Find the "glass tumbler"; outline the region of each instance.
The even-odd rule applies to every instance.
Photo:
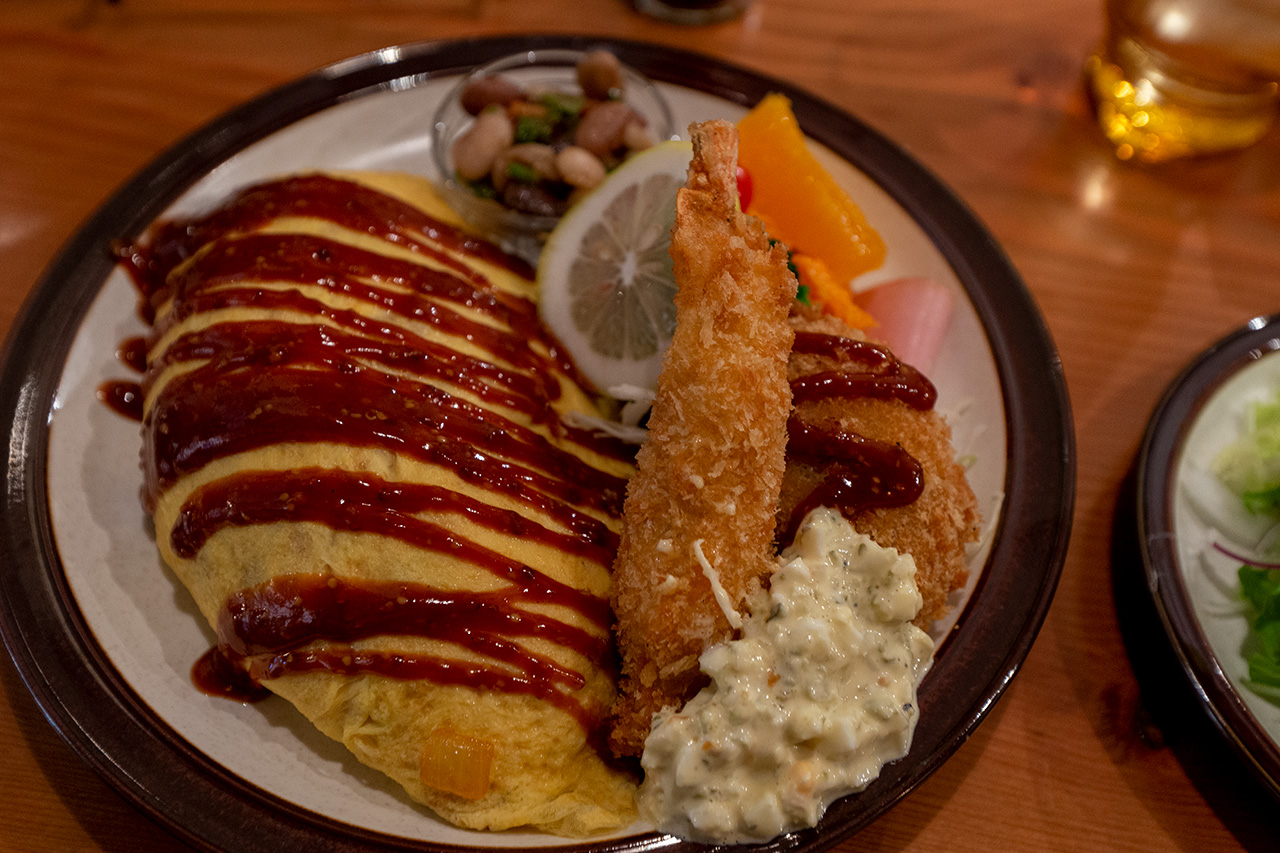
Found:
[[[1106,32],[1100,49],[1087,61],[1086,72],[1100,127],[1114,145],[1118,158],[1153,163],[1183,157],[1245,148],[1263,136],[1276,118],[1280,75],[1280,0],[1106,0]]]

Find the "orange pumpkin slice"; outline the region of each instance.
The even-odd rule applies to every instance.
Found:
[[[881,236],[869,224],[858,206],[810,152],[787,97],[770,93],[739,124],[739,162],[749,173],[754,188],[747,212],[763,220],[771,236],[787,244],[795,252],[820,258],[837,281],[844,283],[883,264],[885,249]]]

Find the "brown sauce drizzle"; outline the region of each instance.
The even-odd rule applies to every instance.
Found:
[[[539,572],[523,572],[507,589],[485,593],[447,591],[412,582],[357,580],[312,573],[283,575],[233,595],[218,616],[218,652],[205,656],[203,665],[213,670],[230,669],[230,679],[210,681],[215,690],[244,673],[249,678],[233,690],[291,673],[323,671],[349,675],[376,674],[399,679],[428,679],[439,684],[458,684],[537,696],[576,716],[589,730],[602,720],[603,707],[585,707],[567,692],[583,687],[585,676],[514,642],[513,637],[541,637],[597,660],[607,657],[607,611],[596,635],[521,607],[522,603],[540,602],[559,594],[558,585]],[[413,636],[455,644],[492,661],[497,665],[430,654],[360,649],[351,645],[361,640],[390,636]]]
[[[585,707],[567,692],[583,687],[584,675],[511,642],[512,637],[541,637],[607,664],[607,606],[601,615],[598,600],[574,591],[600,630],[594,634],[520,607],[522,602],[542,602],[566,589],[540,573],[522,570],[507,589],[485,593],[446,591],[411,582],[356,580],[312,573],[284,575],[231,596],[218,617],[219,644],[203,656],[193,669],[193,680],[205,693],[254,702],[268,695],[260,683],[285,674],[318,671],[347,675],[375,674],[398,679],[421,679],[536,696],[573,715],[589,731],[603,720],[604,707]],[[351,645],[365,638],[394,635],[428,638],[455,644],[499,663],[495,666],[438,655],[359,649]]]
[[[144,373],[146,369],[146,359],[148,348],[146,337],[131,337],[122,343],[116,353],[118,360],[139,374]]]
[[[214,645],[200,657],[191,669],[191,679],[197,689],[208,695],[246,703],[262,701],[272,694],[268,690],[252,678],[243,660],[235,658],[227,653],[221,645]]]
[[[852,399],[866,397],[898,400],[922,411],[932,409],[936,401],[936,389],[926,377],[913,367],[899,360],[887,348],[867,341],[809,332],[797,332],[793,351],[808,354],[830,354],[859,365],[863,370],[854,372],[838,371],[825,371],[798,378],[791,382],[794,403],[837,397]]]
[[[152,332],[147,341],[128,342],[126,364],[144,363],[148,345],[166,339],[134,393],[139,403],[171,365],[195,365],[167,379],[145,416],[143,435],[144,502],[150,511],[178,479],[223,458],[280,443],[319,443],[385,450],[443,468],[493,500],[336,470],[245,471],[205,484],[189,497],[170,536],[175,552],[190,559],[219,530],[286,520],[318,522],[334,530],[375,533],[484,569],[506,583],[498,593],[460,593],[314,574],[315,566],[284,567],[277,579],[231,597],[219,625],[219,645],[193,668],[193,678],[204,691],[248,700],[261,693],[254,683],[290,672],[371,673],[540,696],[593,728],[604,711],[573,695],[586,676],[522,647],[520,638],[541,638],[608,665],[608,603],[481,545],[442,515],[608,565],[618,539],[601,517],[619,517],[626,481],[582,461],[568,446],[627,460],[635,448],[563,425],[551,407],[561,394],[561,378],[581,381],[570,359],[540,324],[534,302],[501,290],[450,252],[529,276],[528,265],[392,197],[355,183],[318,174],[251,186],[209,217],[161,223],[143,243],[118,248],[117,256],[138,285]],[[313,235],[252,230],[286,215],[319,218],[385,240],[430,260],[431,267]],[[456,643],[482,657],[481,662],[353,648],[352,643],[376,636],[423,636]],[[212,323],[168,341],[165,334],[198,311]],[[537,611],[546,604],[579,613],[591,631]],[[550,519],[552,528],[495,505],[510,500]],[[220,311],[239,307],[258,308],[250,321]],[[384,319],[365,317],[356,306],[373,306]]]
[[[442,250],[449,249],[531,278],[529,264],[503,252],[497,247],[428,215],[413,206],[361,184],[321,174],[292,177],[248,187],[208,217],[171,221],[155,227],[147,244],[132,244],[118,248],[117,257],[131,274],[152,308],[158,308],[168,273],[205,244],[234,231],[248,231],[281,217],[302,216],[325,219],[429,256],[451,268],[458,276],[480,283],[484,278]]]
[[[127,381],[108,381],[99,386],[96,393],[97,398],[118,414],[129,419],[140,422],[143,420],[143,393],[139,383]]]
[[[513,497],[559,515],[576,514],[575,505],[619,516],[626,480],[596,469],[536,433],[434,387],[395,378],[370,370],[325,374],[322,382],[314,369],[286,364],[272,369],[220,372],[211,368],[200,368],[173,380],[152,406],[144,436],[145,489],[149,507],[179,478],[220,458],[284,442],[334,443],[394,451],[447,468],[472,485]]]
[[[827,467],[824,479],[794,510],[789,521],[786,536],[787,541],[794,537],[799,524],[812,509],[822,506],[835,508],[851,519],[864,509],[905,506],[915,501],[923,491],[924,479],[920,463],[899,445],[870,439],[857,433],[813,428],[793,416],[788,425],[788,454],[795,459]]]
[[[617,547],[617,535],[590,516],[566,516],[569,532],[552,531],[514,512],[487,504],[442,487],[385,481],[366,473],[359,474],[333,469],[313,468],[284,471],[248,471],[214,481],[193,492],[182,508],[169,539],[176,555],[192,559],[211,536],[224,528],[285,521],[313,521],[336,530],[377,533],[433,552],[449,554],[512,582],[532,569],[504,558],[445,528],[413,517],[418,513],[433,512],[456,515],[482,527],[606,563]],[[557,603],[571,607],[606,625],[608,609],[602,599],[547,581],[546,594]]]
[[[803,421],[801,404],[834,398],[852,399],[869,398],[896,400],[923,412],[932,409],[937,397],[933,384],[916,369],[898,360],[889,349],[870,342],[811,332],[797,332],[793,350],[798,353],[829,355],[841,362],[851,362],[861,369],[854,371],[834,370],[822,371],[793,379],[791,385],[796,412],[788,422],[788,457],[826,470],[821,483],[793,509],[784,531],[783,542],[791,541],[807,512],[822,505],[837,509],[850,519],[863,510],[904,506],[916,501],[924,490],[924,475],[920,463],[899,445],[872,439],[850,431],[817,427]]]
[[[101,383],[96,392],[96,397],[119,415],[141,423],[143,417],[143,403],[144,393],[139,382],[134,381],[117,380]],[[126,340],[119,346],[116,353],[117,359],[137,373],[143,373],[146,369],[147,341],[142,337],[134,337]]]

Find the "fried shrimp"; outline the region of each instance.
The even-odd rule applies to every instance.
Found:
[[[640,450],[626,496],[620,549],[614,565],[612,594],[622,674],[609,743],[618,755],[640,755],[654,713],[666,706],[681,706],[704,682],[697,660],[705,648],[732,635],[748,595],[777,568],[772,541],[785,459],[787,418],[792,404],[786,369],[794,335],[787,318],[798,287],[781,246],[772,245],[759,222],[740,211],[736,186],[736,129],[716,120],[691,127],[694,150],[687,184],[679,193],[671,246],[676,284],[677,326],[660,375],[646,443]]]

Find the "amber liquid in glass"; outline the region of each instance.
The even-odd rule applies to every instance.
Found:
[[[1115,146],[1118,157],[1153,163],[1181,157],[1232,150],[1250,145],[1266,133],[1276,117],[1278,84],[1280,80],[1280,0],[1108,0],[1105,43],[1085,66],[1100,127]]]

